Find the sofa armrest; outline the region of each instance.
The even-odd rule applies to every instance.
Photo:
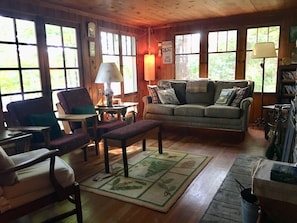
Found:
[[[152,103],[152,97],[148,95],[147,95],[142,98],[142,99],[144,103],[144,105]]]
[[[145,120],[145,118],[147,111],[147,105],[152,103],[152,97],[148,95],[144,96],[143,96],[142,100],[144,104],[143,111],[143,117]]]
[[[241,109],[244,110],[248,110],[249,106],[252,104],[253,100],[253,98],[252,97],[249,97],[245,98],[241,101],[240,106]]]

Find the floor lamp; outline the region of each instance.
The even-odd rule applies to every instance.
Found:
[[[273,42],[261,42],[255,44],[253,50],[251,59],[257,59],[262,58],[263,60],[263,61],[260,65],[262,69],[262,81],[261,100],[261,117],[256,120],[256,124],[258,125],[262,125],[264,124],[263,113],[263,104],[264,86],[265,67],[265,59],[268,58],[272,58],[277,56],[276,53],[275,46]]]

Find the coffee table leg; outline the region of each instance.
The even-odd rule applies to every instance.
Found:
[[[145,137],[142,141],[142,147],[143,151],[146,151],[146,141]]]
[[[163,153],[162,148],[162,130],[160,125],[158,133],[158,142],[159,154],[162,154]]]
[[[127,157],[126,148],[126,144],[125,140],[122,140],[121,145],[122,143],[122,153],[123,159],[124,169],[124,173],[125,177],[128,177],[128,166]]]
[[[110,172],[109,167],[109,163],[108,148],[107,140],[108,139],[104,138],[104,153],[105,167],[105,172],[108,173]]]

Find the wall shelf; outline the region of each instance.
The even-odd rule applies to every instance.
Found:
[[[277,99],[278,103],[290,103],[291,100],[294,99],[296,92],[297,70],[297,64],[293,64],[289,65],[283,65],[279,66],[277,76],[278,74],[277,81]]]

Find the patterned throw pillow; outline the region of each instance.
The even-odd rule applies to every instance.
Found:
[[[152,98],[152,103],[154,104],[158,104],[162,102],[160,100],[157,93],[158,87],[155,85],[147,85],[148,90],[149,94]]]
[[[163,90],[167,89],[172,88],[170,82],[165,82],[160,85],[147,85],[148,90],[149,94],[152,98],[152,103],[155,104],[160,104],[161,102],[158,95],[157,91],[159,90]]]
[[[160,100],[162,103],[163,104],[180,104],[180,103],[176,96],[175,92],[173,88],[169,88],[169,89],[162,90],[158,90],[157,92]]]
[[[243,88],[236,88],[236,93],[235,97],[232,102],[231,105],[231,106],[235,107],[239,107],[240,106],[240,102],[245,98],[248,97],[249,93],[249,87],[245,87]]]
[[[228,88],[230,89],[222,89],[219,97],[215,103],[217,105],[230,105],[235,96],[236,92],[236,89],[232,88]]]

